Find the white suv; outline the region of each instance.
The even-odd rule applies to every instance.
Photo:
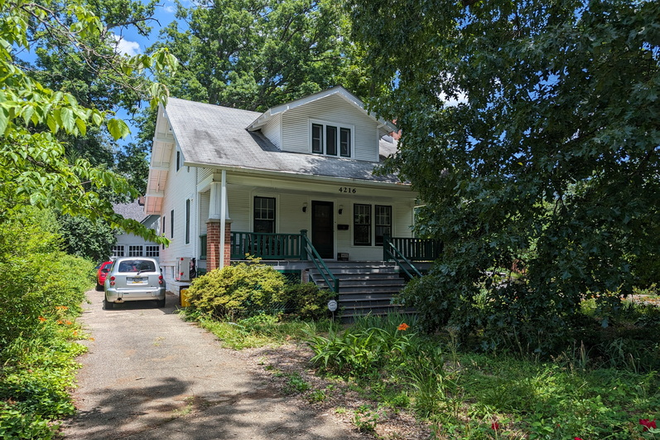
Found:
[[[115,260],[106,277],[104,285],[105,295],[103,305],[106,310],[112,309],[114,305],[132,301],[157,301],[157,307],[165,307],[166,286],[158,263],[155,259],[146,257],[122,257]]]

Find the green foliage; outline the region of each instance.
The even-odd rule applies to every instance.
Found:
[[[184,310],[186,319],[197,321],[201,326],[214,334],[223,341],[224,345],[234,349],[261,347],[268,345],[288,344],[292,340],[301,340],[311,333],[315,333],[321,329],[324,323],[319,323],[296,321],[289,321],[281,322],[277,317],[270,315],[256,315],[252,317],[232,322],[219,321],[203,314],[197,310],[189,307]]]
[[[31,38],[46,34],[56,39],[70,51],[82,57],[78,61],[83,64],[90,61],[83,56],[101,56],[99,46],[107,50],[109,40],[102,22],[86,6],[77,1],[69,1],[60,8],[55,2],[34,3],[22,1],[0,4],[0,38],[9,43],[0,47],[0,68],[4,73],[0,82],[0,190],[0,221],[3,221],[9,211],[29,205],[56,209],[64,214],[88,216],[92,219],[104,218],[113,226],[120,226],[128,232],[134,232],[156,241],[162,241],[138,222],[121,218],[113,213],[111,201],[99,195],[104,190],[135,197],[135,193],[125,180],[106,170],[94,167],[89,161],[76,154],[69,157],[61,137],[69,139],[87,134],[89,130],[105,126],[112,137],[118,138],[128,134],[128,126],[122,121],[115,119],[107,109],[87,108],[58,81],[53,81],[54,89],[49,89],[19,67],[20,62],[13,58],[14,53],[30,49]],[[159,70],[176,67],[176,60],[165,50],[146,56],[125,57],[117,54],[110,48],[103,62],[119,76],[129,77],[146,69]],[[167,92],[159,85],[149,85],[148,92],[153,105],[166,100]]]
[[[406,333],[407,329],[397,327],[405,322],[405,318],[393,314],[388,321],[389,325],[385,326],[369,318],[342,332],[332,329],[327,336],[315,335],[310,340],[310,345],[314,353],[312,362],[327,372],[359,378],[378,377],[382,368],[389,364],[403,363],[413,347],[416,334],[412,333]]]
[[[154,47],[169,47],[185,68],[175,78],[159,77],[177,97],[208,103],[259,111],[303,97],[339,84],[360,95],[365,95],[371,86],[361,61],[362,51],[350,42],[350,22],[341,7],[331,0],[225,0],[215,1],[203,0],[188,8],[179,5],[178,15],[188,25],[182,30],[176,21],[161,31],[160,41]]]
[[[290,283],[285,286],[281,302],[287,306],[286,311],[293,316],[302,320],[311,320],[316,321],[328,316],[327,302],[336,295],[327,289],[320,289],[315,283],[309,282],[307,283]]]
[[[60,216],[58,220],[60,227],[60,231],[63,247],[66,252],[92,261],[106,261],[112,253],[112,247],[116,241],[115,230],[109,227],[106,222],[100,219],[92,221],[85,217]]]
[[[20,337],[44,331],[41,319],[51,320],[57,316],[57,307],[78,308],[84,297],[83,289],[91,284],[89,276],[93,266],[91,262],[80,258],[67,255],[57,250],[60,243],[54,216],[42,211],[32,209],[0,223],[0,272],[4,275],[0,285],[0,329],[0,348]]]
[[[188,290],[189,300],[192,306],[200,311],[218,319],[228,318],[232,319],[249,317],[272,311],[274,304],[283,302],[281,297],[286,281],[283,275],[270,266],[256,262],[251,264],[243,263],[211,271],[204,275],[195,279]]]
[[[459,332],[484,331],[496,345],[515,340],[526,349],[548,353],[567,340],[567,330],[574,326],[582,299],[592,297],[605,309],[615,310],[621,297],[657,281],[660,217],[657,196],[660,192],[660,129],[656,102],[660,93],[660,40],[657,32],[660,3],[628,1],[497,2],[397,1],[349,0],[347,4],[354,20],[354,36],[367,47],[366,58],[371,77],[380,85],[392,85],[392,93],[371,102],[373,110],[388,118],[395,118],[402,131],[398,152],[386,168],[412,183],[426,206],[421,209],[419,232],[444,241],[444,253],[433,269],[426,287],[405,297],[407,304],[417,308],[433,329],[447,320],[447,310]],[[490,315],[475,316],[474,303],[483,290],[493,307]],[[501,282],[500,272],[510,273],[515,262],[523,271],[517,283]]]
[[[307,391],[311,388],[310,384],[305,381],[298,373],[292,373],[287,375],[287,381],[284,388],[284,393],[289,395],[292,394],[298,394],[303,393]]]
[[[38,439],[49,440],[55,437],[55,433],[48,420],[37,414],[25,414],[20,411],[15,409],[9,404],[0,400],[0,436],[5,439]]]
[[[81,329],[73,322],[80,313],[85,290],[92,285],[90,275],[94,263],[58,251],[60,244],[55,216],[47,212],[32,208],[23,211],[0,223],[0,272],[4,274],[0,287],[0,363],[3,367],[0,371],[0,437],[5,438],[53,438],[56,426],[49,422],[73,414],[75,409],[67,391],[74,383],[74,373],[77,367],[73,359],[84,351],[84,347],[72,341],[81,337]]]
[[[316,365],[351,382],[357,371],[362,371],[356,389],[376,400],[373,404],[366,404],[355,410],[353,421],[359,429],[373,432],[380,420],[379,410],[383,405],[411,407],[419,417],[435,426],[438,438],[482,439],[493,438],[529,438],[559,440],[571,438],[651,439],[655,433],[644,430],[639,419],[660,420],[660,379],[656,371],[641,373],[623,364],[618,371],[595,359],[584,361],[590,354],[567,351],[550,362],[540,362],[529,357],[478,355],[460,352],[454,340],[441,337],[422,337],[409,331],[418,325],[413,322],[412,328],[402,332],[408,336],[401,357],[388,350],[401,336],[391,332],[402,322],[400,315],[387,318],[368,317],[341,333],[334,332],[325,337],[317,336],[310,340]],[[375,372],[366,372],[362,366],[367,354],[360,355],[366,340],[390,339],[384,343],[368,342],[377,354],[368,360]],[[658,352],[658,347],[648,346],[649,350]],[[361,335],[358,340],[349,335]]]

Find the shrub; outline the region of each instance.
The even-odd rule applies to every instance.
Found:
[[[328,301],[335,296],[334,292],[326,289],[320,289],[315,283],[310,282],[306,283],[301,283],[289,284],[285,287],[283,301],[287,308],[287,313],[304,320],[319,320],[327,316],[328,312],[327,305]]]
[[[0,287],[0,390],[0,438],[54,438],[57,427],[52,421],[74,413],[75,408],[67,391],[74,383],[74,373],[77,367],[74,358],[84,350],[83,346],[72,341],[80,336],[80,328],[75,323],[75,317],[80,314],[85,290],[92,286],[91,274],[93,263],[78,257],[67,255],[59,250],[60,242],[53,216],[45,211],[27,208],[0,221],[0,271],[3,275]]]
[[[254,262],[229,266],[211,271],[204,275],[195,279],[188,290],[189,300],[193,307],[218,319],[238,319],[265,313],[273,313],[274,305],[283,303],[283,294],[286,281],[285,277],[274,269],[255,260]]]

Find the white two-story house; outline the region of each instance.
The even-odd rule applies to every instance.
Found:
[[[166,107],[159,109],[153,146],[146,199],[146,213],[160,216],[160,232],[172,241],[170,246],[160,250],[160,259],[167,281],[173,286],[187,282],[186,266],[194,258],[198,271],[211,270],[245,258],[247,254],[258,256],[284,270],[297,270],[304,275],[306,268],[322,265],[321,271],[331,272],[338,262],[381,262],[384,258],[384,241],[389,245],[388,237],[412,238],[416,194],[408,184],[391,175],[378,175],[373,173],[384,157],[396,152],[396,143],[389,134],[398,130],[392,123],[380,119],[367,111],[360,100],[342,87],[335,87],[260,113],[170,98]],[[409,248],[412,242],[398,242]]]

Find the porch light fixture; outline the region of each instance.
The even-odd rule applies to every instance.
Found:
[[[307,206],[308,206],[306,202],[304,202],[302,206],[302,212],[306,212],[307,210]]]
[[[342,215],[343,211],[343,205],[339,205],[338,214],[341,215]]]

